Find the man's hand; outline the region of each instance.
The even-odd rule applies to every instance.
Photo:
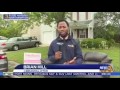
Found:
[[[58,51],[56,52],[55,53],[55,60],[60,60],[62,57],[62,52]]]
[[[76,61],[76,57],[73,58],[73,59],[69,61],[64,63],[65,64],[75,64],[76,63],[75,59]]]
[[[69,64],[69,62],[65,62],[62,64]]]

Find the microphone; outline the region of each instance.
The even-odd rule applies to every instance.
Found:
[[[62,51],[62,47],[63,43],[61,42],[56,43],[59,45],[59,51]]]

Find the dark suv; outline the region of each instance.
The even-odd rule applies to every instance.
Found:
[[[0,52],[0,72],[7,72],[8,70],[8,60],[5,52],[1,51]]]

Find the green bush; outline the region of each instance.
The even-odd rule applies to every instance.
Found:
[[[97,41],[96,42],[95,45],[96,43],[96,48],[106,48],[107,46],[107,40],[106,40],[102,38],[97,38],[93,40]]]
[[[111,46],[114,46],[115,42],[112,38],[111,41],[110,39],[107,43],[109,49]]]
[[[99,48],[101,45],[101,41],[98,39],[93,39],[94,45],[93,47],[95,48]]]
[[[86,48],[92,48],[92,43],[93,45],[92,40],[93,39],[86,39],[81,42],[81,47]]]
[[[102,38],[98,38],[94,39],[86,39],[81,42],[81,47],[86,48],[110,48],[112,44],[111,43],[115,42],[113,41],[108,41]]]
[[[114,46],[116,47],[120,47],[120,43],[115,43]]]
[[[87,44],[88,49],[89,48],[92,48],[93,46],[93,40],[92,39],[88,39],[86,44]]]

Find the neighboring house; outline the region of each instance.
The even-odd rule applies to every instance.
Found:
[[[72,21],[70,21],[70,24],[71,32],[74,38],[77,39],[82,40],[86,38],[93,38],[93,34],[94,22],[94,12],[72,12],[71,17],[72,17]]]
[[[56,29],[55,24],[52,24],[52,27],[51,27],[48,25],[41,24],[40,26],[34,26],[34,28],[33,29],[29,29],[26,34],[26,32],[21,32],[24,33],[22,36],[28,36],[29,37],[30,36],[35,37],[33,36],[37,37],[37,38],[42,44],[49,45],[53,39],[54,40],[56,37],[56,31],[55,27]]]
[[[23,33],[22,36],[24,36],[31,37],[29,36],[35,37],[33,36],[37,37],[38,40],[41,41],[41,35],[40,30],[41,32],[40,27],[36,26],[35,25],[33,29],[28,29],[26,33],[26,30],[23,30],[22,33]]]
[[[94,22],[94,12],[70,12],[71,16],[71,20],[68,19],[68,21],[70,24],[70,34],[72,34],[75,39],[84,40],[82,39],[89,38],[93,38],[93,34]],[[41,44],[45,44],[49,45],[52,41],[53,40],[57,37],[58,33],[56,31],[56,24],[52,23],[52,24],[51,28],[49,25],[45,25],[43,24],[38,27],[39,26],[35,26],[33,29],[29,29],[27,33],[25,34],[22,35],[24,36],[36,36],[38,39],[39,40],[43,43]]]

